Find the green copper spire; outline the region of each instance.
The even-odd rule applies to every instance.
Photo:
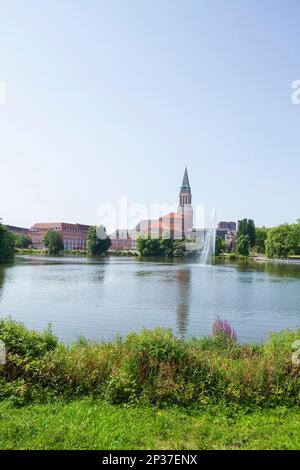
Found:
[[[185,167],[185,170],[183,179],[182,183],[181,190],[190,190],[189,178],[188,176],[187,167]]]

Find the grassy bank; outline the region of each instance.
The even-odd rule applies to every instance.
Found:
[[[24,248],[15,248],[15,253],[18,254],[32,254],[41,255],[45,255],[47,254],[47,250],[45,249],[41,250],[43,249]]]
[[[0,449],[188,449],[291,449],[300,447],[300,420],[299,367],[292,364],[292,342],[300,338],[300,332],[285,331],[272,336],[262,345],[240,345],[231,337],[219,335],[199,339],[179,340],[169,331],[159,329],[131,334],[124,339],[118,338],[113,342],[97,344],[89,343],[82,339],[68,347],[58,342],[49,329],[40,335],[10,320],[0,320],[0,337],[6,345],[6,364],[0,367]]]
[[[26,248],[22,249],[18,248],[14,250],[17,254],[28,255],[28,254],[33,255],[48,255],[48,253],[47,249],[40,249]],[[68,256],[72,255],[79,256],[86,256],[88,251],[84,250],[65,250],[61,253],[53,256]]]
[[[161,409],[151,406],[136,406],[112,405],[102,401],[76,400],[71,402],[42,405],[28,405],[19,409],[13,409],[5,403],[0,404],[0,449],[151,449],[300,449],[300,410],[281,408],[246,413],[242,410],[222,410],[218,408],[204,411],[196,411],[173,407],[166,409]]]
[[[292,363],[292,344],[296,339],[300,339],[300,330],[295,332],[285,331],[270,336],[269,340],[260,345],[253,344],[243,345],[225,336],[219,335],[207,338],[180,340],[167,330],[144,330],[139,334],[131,333],[125,339],[117,338],[112,342],[96,344],[81,340],[77,343],[68,347],[58,342],[49,329],[41,334],[28,330],[22,325],[9,320],[0,320],[0,337],[7,347],[7,360],[0,373],[0,399],[8,399],[17,404],[22,405],[33,401],[44,402],[55,399],[93,397],[103,399],[111,403],[142,403],[160,405],[202,405],[223,403],[227,406],[233,404],[256,408],[284,405],[292,406],[300,405],[299,382],[300,367]]]
[[[255,258],[255,255],[243,256],[245,255],[240,255],[234,252],[230,253],[222,253],[220,254],[215,256],[216,261],[228,261],[232,262],[237,261],[247,261]]]

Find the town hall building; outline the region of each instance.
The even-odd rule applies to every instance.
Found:
[[[137,238],[142,237],[181,239],[192,239],[196,236],[193,230],[193,218],[192,195],[187,168],[185,168],[183,179],[179,195],[179,203],[177,212],[172,212],[162,216],[155,220],[149,219],[141,220],[133,230],[117,230],[111,237],[112,244],[110,249],[117,250],[135,248],[135,242]]]

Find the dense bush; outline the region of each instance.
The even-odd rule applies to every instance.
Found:
[[[110,238],[106,235],[106,230],[103,226],[99,225],[98,227],[89,227],[88,232],[87,250],[90,255],[99,255],[104,253],[111,247],[111,242]]]
[[[248,236],[249,235],[240,235],[237,240],[236,249],[237,247],[237,252],[239,255],[246,256],[246,257],[249,256],[250,250],[250,240]]]
[[[0,319],[0,338],[6,346],[6,348],[10,354],[16,355],[21,358],[30,360],[42,357],[49,351],[55,349],[58,345],[58,339],[52,334],[50,324],[48,327],[42,334],[28,329],[21,323],[17,323],[9,318],[4,320]]]
[[[27,249],[31,243],[31,240],[29,236],[25,234],[19,234],[13,233],[14,246],[17,248],[23,249]]]
[[[269,229],[265,227],[256,227],[255,246],[256,253],[265,254],[265,244],[268,234]]]
[[[62,236],[60,233],[52,229],[46,233],[46,234],[43,241],[45,246],[46,247],[49,254],[54,255],[58,254],[64,250],[64,244]]]
[[[12,259],[14,255],[14,238],[12,233],[8,231],[7,227],[1,224],[1,220],[0,223],[0,261],[4,261]]]
[[[271,228],[268,233],[265,243],[266,253],[267,257],[272,258],[288,258],[289,256],[298,255],[300,254],[300,220],[298,220],[296,224],[284,224],[277,227]]]
[[[227,247],[224,239],[218,236],[216,236],[215,247],[215,255],[218,256],[225,252]]]
[[[59,344],[49,329],[41,334],[29,331],[23,326],[8,320],[0,322],[0,338],[5,342],[7,350],[7,364],[0,367],[0,398],[10,398],[19,404],[34,400],[42,401],[57,398],[91,396],[104,398],[114,403],[142,401],[157,404],[211,404],[220,402],[258,407],[285,404],[300,404],[299,385],[299,366],[293,365],[291,358],[293,341],[300,338],[300,330],[294,332],[286,331],[273,335],[262,345],[239,345],[235,339],[228,341],[228,337],[218,334],[213,337],[197,338],[182,340],[174,336],[171,331],[158,329],[144,330],[139,334],[131,333],[125,339],[117,338],[112,342],[96,344],[87,342],[82,340],[71,346]]]
[[[164,238],[139,237],[136,242],[137,250],[141,256],[155,256],[178,257],[182,257],[187,254],[184,240],[179,240]]]

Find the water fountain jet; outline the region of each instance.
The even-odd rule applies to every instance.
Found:
[[[203,247],[200,254],[200,265],[211,265],[214,263],[215,249],[216,237],[216,233],[215,210],[213,210],[210,216],[209,221],[209,227],[206,229],[204,229],[204,238]]]

